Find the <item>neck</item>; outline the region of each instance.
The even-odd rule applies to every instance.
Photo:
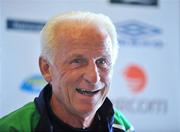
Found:
[[[52,110],[58,118],[62,120],[65,123],[75,128],[82,128],[84,129],[90,127],[95,116],[95,112],[93,113],[88,114],[86,115],[82,115],[80,112],[79,115],[72,112],[67,109],[62,103],[58,101],[56,97],[53,94],[50,102],[50,105]]]

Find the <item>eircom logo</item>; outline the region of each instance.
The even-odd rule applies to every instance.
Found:
[[[163,43],[159,38],[162,33],[162,30],[159,28],[158,27],[147,24],[146,23],[135,20],[127,20],[129,21],[115,23],[116,28],[118,35],[118,43],[122,46],[137,46],[137,47],[141,46],[146,47],[150,47],[161,48],[163,45]]]
[[[135,93],[135,94],[143,91],[144,90],[147,83],[147,77],[145,73],[145,72],[142,67],[141,67],[137,65],[134,64],[127,66],[124,71],[123,73],[123,77],[124,77],[128,87],[129,88],[131,92]]]
[[[24,91],[31,93],[39,93],[41,89],[45,86],[46,83],[42,76],[37,74],[38,75],[33,75],[24,80],[23,83],[22,83],[20,88]]]

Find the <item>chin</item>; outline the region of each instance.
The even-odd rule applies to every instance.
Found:
[[[99,107],[96,106],[92,107],[86,106],[88,107],[85,106],[83,107],[78,109],[78,113],[81,113],[79,115],[83,117],[86,117],[90,115],[95,114]]]

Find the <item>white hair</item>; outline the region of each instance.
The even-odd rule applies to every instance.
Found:
[[[114,25],[110,19],[110,18],[102,14],[100,14],[89,12],[69,12],[71,13],[66,13],[58,15],[54,17],[49,21],[46,24],[43,28],[41,32],[41,56],[45,58],[49,61],[51,62],[53,60],[54,54],[53,56],[53,51],[56,47],[55,42],[55,37],[56,37],[55,33],[57,26],[61,25],[65,22],[70,21],[80,21],[82,25],[83,24],[87,24],[87,23],[91,24],[96,25],[106,31],[110,37],[112,44],[113,49],[112,52],[112,63],[114,64],[115,61],[117,57],[118,52],[117,33]]]

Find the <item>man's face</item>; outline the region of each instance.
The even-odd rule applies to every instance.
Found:
[[[108,92],[110,86],[110,82],[112,67],[112,44],[110,39],[106,32],[101,31],[95,27],[81,28],[82,27],[68,27],[72,29],[64,33],[57,33],[57,44],[59,45],[54,54],[55,54],[53,62],[50,65],[50,71],[51,79],[50,83],[52,84],[53,91],[53,95],[55,100],[60,106],[63,109],[71,114],[83,116],[96,112],[99,107],[101,106],[105,99]]]

